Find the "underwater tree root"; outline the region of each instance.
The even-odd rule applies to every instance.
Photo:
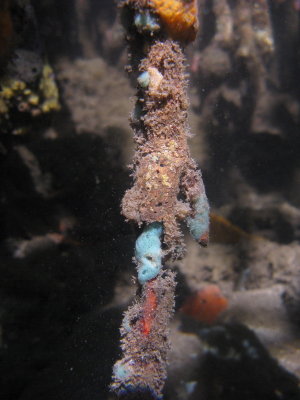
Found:
[[[127,68],[136,74],[138,86],[136,103],[131,119],[136,149],[132,165],[133,187],[127,190],[122,201],[122,212],[126,219],[133,221],[144,228],[135,245],[135,259],[140,287],[134,303],[125,313],[121,328],[121,341],[122,357],[114,364],[111,388],[118,398],[127,399],[160,399],[166,377],[167,356],[170,345],[169,340],[169,321],[174,311],[175,273],[163,268],[163,261],[167,259],[175,260],[184,256],[185,247],[179,225],[180,221],[184,221],[188,227],[192,236],[203,246],[208,245],[209,207],[201,174],[190,154],[187,142],[189,131],[187,120],[188,101],[183,50],[183,45],[194,39],[198,26],[196,0],[125,0],[120,3],[122,21],[127,31],[126,36],[130,46],[131,67]]]

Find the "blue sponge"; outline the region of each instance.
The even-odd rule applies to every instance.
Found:
[[[148,281],[156,277],[159,272],[161,267],[162,253],[160,237],[161,237],[163,230],[162,224],[157,222],[148,225],[143,232],[136,241],[135,248],[135,256],[137,261],[138,267],[138,278],[140,283],[143,284]]]
[[[194,217],[187,217],[187,225],[191,234],[195,240],[200,241],[203,235],[208,232],[209,226],[209,206],[207,198],[204,192],[196,201],[194,205],[195,213]]]

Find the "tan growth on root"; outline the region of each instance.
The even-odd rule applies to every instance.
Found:
[[[173,257],[181,256],[184,247],[177,221],[184,219],[192,214],[190,203],[194,201],[204,189],[200,173],[190,155],[187,143],[187,115],[188,101],[187,97],[183,55],[179,46],[171,41],[162,42],[158,41],[151,46],[148,56],[140,63],[139,71],[148,73],[149,81],[146,89],[141,91],[138,103],[141,110],[140,115],[132,117],[132,126],[134,130],[137,147],[133,165],[134,186],[125,193],[122,204],[122,212],[128,220],[133,220],[140,224],[144,222],[149,223],[158,221],[164,223],[164,241]]]

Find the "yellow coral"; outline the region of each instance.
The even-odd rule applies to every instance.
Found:
[[[172,38],[176,40],[185,41],[189,42],[194,40],[198,29],[198,15],[197,0],[151,0],[151,4],[154,9],[159,16],[162,22],[165,26],[166,31]]]
[[[30,95],[28,99],[28,103],[34,106],[38,106],[39,104],[39,96],[35,95]]]
[[[5,102],[1,97],[1,93],[0,95],[0,114],[6,114],[8,112],[8,108]]]
[[[0,93],[1,97],[5,99],[10,99],[12,96],[13,98],[14,92],[11,88],[7,87],[3,87],[3,88]]]
[[[14,80],[11,86],[11,89],[14,91],[22,91],[26,88],[26,84],[22,81],[15,80],[15,82]]]
[[[42,111],[46,113],[51,111],[60,110],[59,97],[58,89],[55,81],[53,71],[49,64],[45,64],[43,68],[42,77],[39,86],[39,88],[45,100],[41,106]]]

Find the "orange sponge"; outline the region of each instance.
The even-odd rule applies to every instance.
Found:
[[[208,285],[187,299],[180,311],[189,316],[203,323],[208,324],[213,324],[217,319],[223,310],[224,311],[228,306],[228,301],[222,294],[218,286],[214,285]]]
[[[173,39],[183,41],[189,42],[194,40],[198,29],[198,13],[197,0],[151,0],[150,4],[155,10],[159,17],[167,32]]]

